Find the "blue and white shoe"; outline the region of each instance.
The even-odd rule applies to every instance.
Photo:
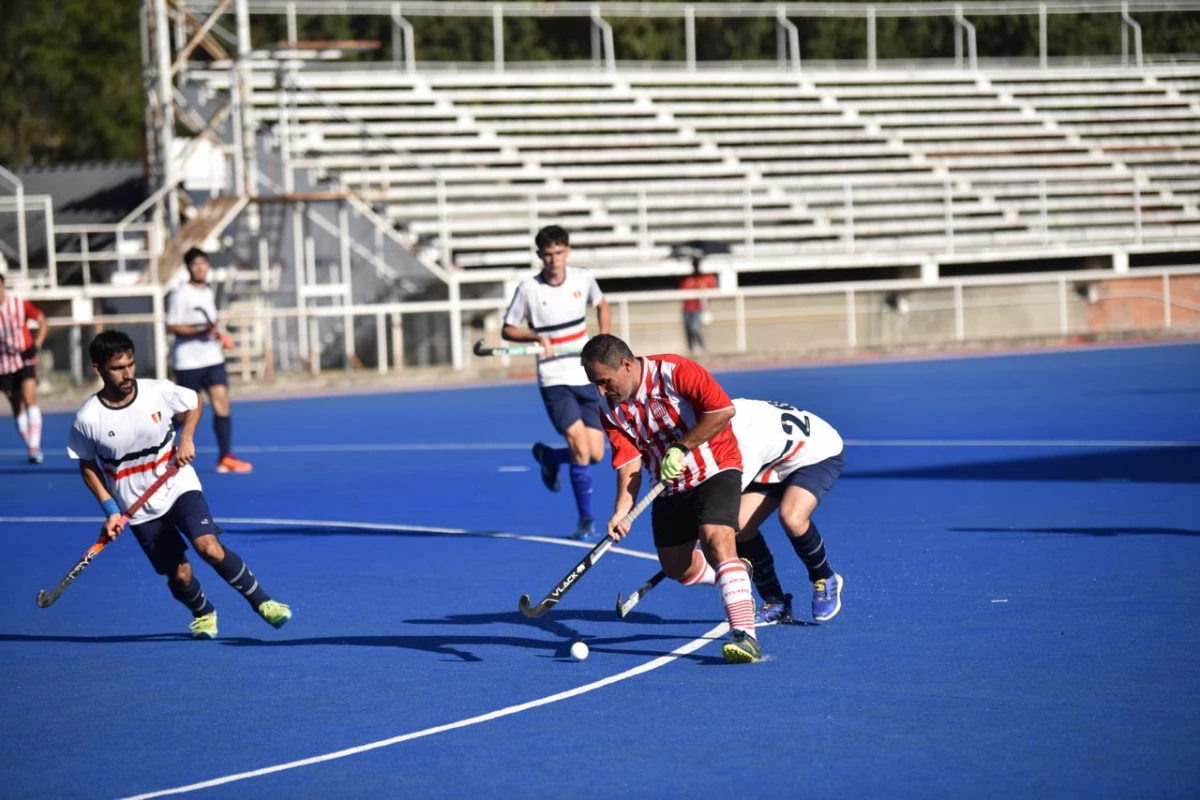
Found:
[[[598,541],[599,537],[596,530],[594,519],[586,518],[580,520],[576,529],[572,536],[573,539],[588,542]]]
[[[755,628],[780,624],[788,624],[793,622],[792,605],[792,595],[786,593],[782,599],[764,602],[755,617]]]
[[[844,586],[844,579],[839,575],[835,573],[831,578],[818,580],[814,583],[812,609],[813,619],[819,622],[824,622],[832,619],[840,612],[841,606],[840,596]]]
[[[539,442],[534,445],[532,449],[533,458],[537,461],[541,468],[541,477],[546,488],[553,492],[558,492],[561,487],[558,467],[550,465],[547,460],[550,448],[546,445]]]
[[[31,450],[28,457],[28,462],[31,464],[42,464],[44,461],[44,453],[39,449],[35,450]]]

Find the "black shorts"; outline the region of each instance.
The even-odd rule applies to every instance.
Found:
[[[8,394],[19,390],[26,379],[37,379],[36,364],[26,364],[15,372],[10,373],[0,374],[0,393]]]
[[[700,526],[704,524],[727,525],[738,531],[741,491],[741,470],[730,470],[721,471],[693,489],[677,494],[662,496],[655,500],[652,507],[652,524],[655,547],[668,547],[687,544],[698,540]]]
[[[179,385],[197,392],[205,390],[214,385],[228,385],[229,381],[225,361],[215,365],[195,369],[183,370],[175,370],[175,382]]]
[[[582,420],[586,427],[602,431],[599,390],[594,384],[576,385],[577,386],[561,385],[541,387],[540,391],[548,414],[558,434],[565,434],[566,430],[577,421]]]
[[[162,516],[144,523],[131,526],[133,533],[156,572],[161,575],[171,576],[178,566],[186,561],[187,544],[184,537],[192,541],[203,535],[219,535],[220,529],[214,522],[203,494],[194,490],[180,495],[167,513]]]

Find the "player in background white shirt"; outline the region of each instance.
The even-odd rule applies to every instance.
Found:
[[[252,472],[252,464],[234,456],[231,451],[232,433],[231,406],[224,350],[232,348],[233,342],[217,326],[217,312],[214,293],[206,282],[210,266],[207,255],[198,248],[191,248],[185,253],[184,262],[189,274],[189,282],[172,291],[167,300],[167,330],[175,336],[171,352],[171,364],[176,382],[197,392],[206,391],[213,406],[213,424],[218,444],[217,473],[243,474]]]
[[[120,330],[108,330],[97,335],[88,347],[94,371],[102,379],[103,387],[78,410],[67,442],[68,456],[79,461],[81,476],[105,512],[101,535],[114,539],[121,534],[120,515],[175,462],[180,468],[130,520],[131,530],[156,572],[166,577],[171,595],[192,612],[191,636],[210,640],[217,635],[217,612],[205,595],[186,556],[185,536],[204,560],[243,597],[264,620],[278,629],[291,618],[291,608],[270,598],[241,558],[218,541],[220,530],[213,520],[194,469],[190,466],[195,457],[194,433],[202,413],[202,402],[198,393],[169,381],[137,380],[134,342]],[[177,444],[175,425],[180,426]]]
[[[543,267],[540,273],[521,282],[505,314],[501,336],[507,341],[537,343],[545,350],[538,358],[538,382],[543,401],[554,428],[565,438],[567,447],[553,448],[541,442],[534,445],[533,454],[541,467],[542,482],[552,491],[560,490],[559,468],[567,463],[579,518],[573,538],[589,541],[597,539],[592,508],[593,483],[590,466],[603,459],[605,435],[601,424],[600,397],[584,371],[579,353],[587,339],[587,306],[596,306],[599,332],[608,334],[612,315],[594,277],[588,271],[567,266],[570,250],[568,233],[557,225],[543,227],[534,239]]]
[[[739,556],[753,564],[753,580],[764,603],[756,614],[756,627],[792,621],[791,595],[784,592],[775,572],[774,559],[758,528],[778,509],[780,522],[794,550],[804,564],[813,587],[812,617],[818,622],[828,621],[839,613],[844,579],[829,566],[823,540],[811,516],[843,469],[843,439],[831,425],[813,413],[784,403],[739,398],[733,401],[736,411],[732,424],[742,454],[744,469],[737,547]]]

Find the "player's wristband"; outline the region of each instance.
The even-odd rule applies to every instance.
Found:
[[[669,445],[668,450],[673,449],[679,449],[686,457],[690,452],[690,448],[684,444],[680,441],[676,441]]]
[[[101,502],[100,505],[106,516],[119,515],[120,513],[120,508],[114,498],[111,497]]]

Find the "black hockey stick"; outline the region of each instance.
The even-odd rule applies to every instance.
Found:
[[[85,554],[51,592],[39,590],[36,601],[39,608],[46,608],[53,604],[65,590],[112,540],[103,535],[90,547]],[[178,467],[172,464],[117,520],[122,530],[129,520],[167,480],[176,474]]]
[[[232,340],[229,339],[228,335],[221,331],[206,310],[202,306],[197,306],[193,309],[200,313],[205,319],[207,323],[207,329],[209,334],[215,333],[216,337],[220,340],[223,347],[227,349],[232,348]]]
[[[531,604],[531,597],[527,594],[521,596],[519,603],[520,612],[526,617],[535,618],[542,616],[552,607],[558,603],[567,592],[616,542],[606,534],[603,539],[574,567],[542,601],[535,606]],[[622,525],[628,527],[663,490],[666,483],[659,481],[647,493],[622,520]]]
[[[624,619],[648,592],[652,590],[664,580],[666,576],[664,572],[660,570],[650,579],[644,584],[632,593],[628,599],[624,599],[619,592],[617,599],[616,611],[619,618]]]

